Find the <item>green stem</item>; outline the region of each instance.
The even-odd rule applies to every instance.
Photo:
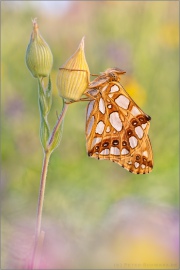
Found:
[[[63,119],[67,110],[68,106],[68,104],[64,102],[63,104],[63,108],[61,113],[60,116],[59,116],[56,124],[51,135],[48,146],[50,146],[52,143],[56,133],[58,129],[59,129]]]
[[[41,231],[42,212],[43,208],[44,197],[48,167],[49,162],[52,151],[51,152],[50,147],[53,142],[55,136],[59,129],[64,117],[68,107],[68,104],[64,103],[63,104],[63,108],[61,113],[54,128],[49,141],[49,142],[45,152],[44,150],[44,155],[42,169],[40,184],[39,195],[38,199],[37,216],[35,232],[35,238],[33,252],[32,256],[31,261],[30,269],[36,269],[33,267],[37,267],[36,263],[36,259],[38,260],[37,255],[38,257],[38,252],[41,253],[41,251],[38,251],[39,242],[42,241],[43,241],[41,235],[45,233]]]
[[[41,227],[42,213],[44,197],[46,181],[47,174],[49,161],[50,159],[51,153],[49,152],[45,152],[44,155],[42,170],[40,185],[39,195],[38,204],[37,214],[36,231],[36,239],[39,235]]]
[[[41,177],[40,184],[39,194],[38,201],[37,216],[35,232],[35,237],[33,253],[31,263],[30,269],[34,269],[35,263],[36,263],[35,259],[38,243],[41,230],[42,213],[43,207],[44,197],[46,182],[48,167],[49,162],[51,154],[51,153],[47,151],[47,152],[44,153],[44,157],[43,161]]]

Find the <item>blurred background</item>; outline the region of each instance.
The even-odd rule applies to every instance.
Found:
[[[82,37],[85,36],[85,54],[91,73],[99,73],[110,67],[119,67],[127,72],[120,81],[131,96],[152,119],[149,133],[154,153],[154,169],[149,175],[133,175],[116,164],[109,161],[98,161],[87,156],[85,145],[85,125],[86,103],[75,103],[70,106],[65,118],[63,137],[60,147],[53,153],[50,163],[47,180],[43,213],[42,228],[45,232],[41,269],[106,269],[179,269],[178,261],[179,247],[178,224],[179,220],[178,213],[178,171],[179,158],[178,153],[178,127],[179,47],[178,2],[174,1],[36,1],[1,1],[1,39],[2,139],[2,189],[1,193],[2,211],[2,269],[25,269],[32,246],[36,216],[36,212],[42,161],[42,150],[39,139],[39,114],[37,98],[37,81],[32,77],[25,64],[25,54],[32,29],[32,19],[37,18],[41,34],[49,45],[54,56],[54,63],[51,77],[53,82],[53,104],[49,119],[52,128],[57,120],[56,111],[60,113],[62,104],[57,92],[56,79],[58,68],[75,52]]]

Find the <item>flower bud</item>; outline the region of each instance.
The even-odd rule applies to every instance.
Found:
[[[30,40],[26,52],[26,63],[28,68],[34,77],[45,77],[49,76],[50,73],[52,68],[53,62],[53,56],[50,49],[48,45],[45,41],[40,34],[38,29],[38,25],[35,19],[33,21],[33,29]]]
[[[57,87],[59,91],[59,95],[65,99],[72,100],[76,101],[80,99],[80,98],[87,88],[89,83],[90,78],[90,74],[88,64],[87,64],[84,52],[84,37],[83,37],[79,46],[77,50],[67,61],[59,70],[59,72],[57,78]]]

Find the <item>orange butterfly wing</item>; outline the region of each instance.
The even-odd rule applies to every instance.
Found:
[[[153,167],[153,160],[152,149],[148,134],[151,118],[143,112],[125,91],[119,82],[111,80],[98,85],[98,89],[92,89],[88,92],[90,93],[94,91],[95,100],[90,101],[87,108],[86,127],[86,147],[89,156],[99,159],[106,159],[117,163],[129,171],[136,174],[145,174],[151,172]]]

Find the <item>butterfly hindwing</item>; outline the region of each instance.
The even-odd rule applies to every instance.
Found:
[[[86,131],[86,144],[88,155],[95,158],[101,159],[105,159],[113,161],[124,167],[127,170],[136,174],[142,174],[149,173],[152,169],[153,165],[151,144],[148,135],[148,131],[150,124],[150,117],[144,113],[125,91],[119,82],[115,81],[106,81],[106,82],[98,86],[98,90],[94,100],[90,101],[87,108]]]

